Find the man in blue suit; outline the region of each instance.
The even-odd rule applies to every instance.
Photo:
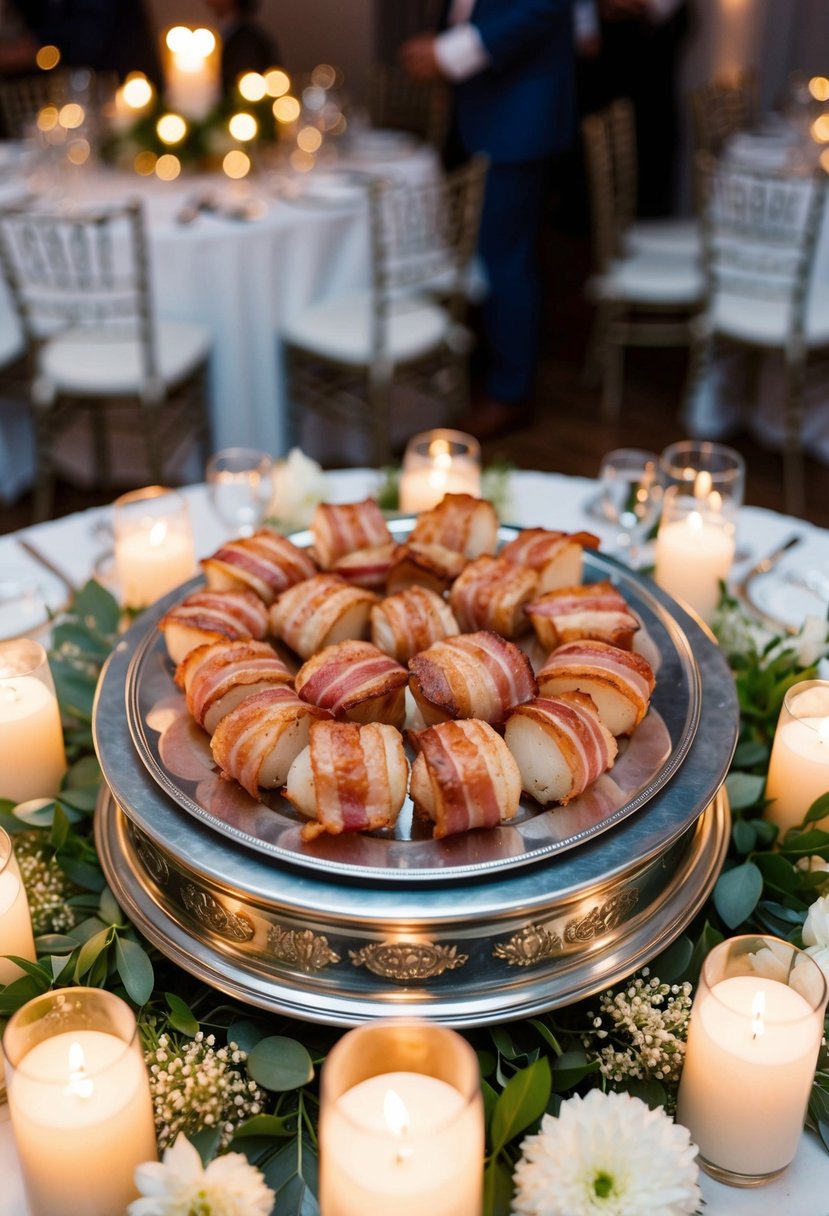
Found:
[[[418,35],[400,47],[400,62],[413,78],[426,80],[440,75],[454,83],[455,130],[467,155],[485,153],[490,162],[478,247],[490,282],[483,318],[489,356],[485,398],[461,425],[486,439],[521,425],[527,418],[536,366],[540,312],[540,280],[536,245],[548,186],[551,158],[571,143],[575,120],[572,0],[450,0],[440,33]]]

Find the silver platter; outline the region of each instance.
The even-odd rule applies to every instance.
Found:
[[[544,813],[531,798],[525,797],[514,820],[496,830],[474,831],[440,841],[431,839],[430,826],[415,819],[411,800],[407,799],[394,831],[319,837],[311,843],[301,840],[303,819],[279,793],[267,793],[255,801],[236,782],[223,780],[212,760],[208,737],[191,719],[182,693],[174,684],[163,636],[154,626],[181,590],[151,609],[127,635],[131,656],[125,679],[126,713],[133,745],[151,777],[184,810],[223,835],[280,860],[337,875],[388,882],[443,881],[510,869],[543,860],[591,840],[640,810],[673,778],[690,748],[700,717],[701,691],[697,665],[687,637],[653,585],[606,556],[588,551],[585,555],[585,582],[612,579],[642,624],[636,642],[657,671],[657,682],[649,713],[630,740],[623,741],[614,768],[566,806]],[[120,759],[118,753],[101,755],[105,776],[118,796]],[[390,523],[396,537],[409,535],[412,518],[403,518]],[[503,543],[517,535],[517,529],[502,526],[499,539]],[[299,545],[310,545],[310,532],[293,537]]]
[[[691,655],[698,711],[689,715],[689,697],[674,690],[678,705],[679,739],[689,736],[680,761],[636,810],[572,848],[514,867],[473,870],[461,875],[404,876],[387,883],[370,874],[338,873],[267,853],[221,831],[188,810],[151,773],[135,746],[124,705],[132,663],[166,603],[138,622],[115,648],[100,682],[94,715],[96,746],[107,780],[96,818],[98,849],[110,886],[138,927],[159,949],[191,973],[236,998],[267,1009],[329,1024],[350,1025],[374,1017],[413,1012],[459,1026],[481,1025],[550,1009],[600,990],[651,959],[680,933],[708,898],[724,858],[729,832],[728,808],[721,786],[735,746],[739,717],[734,681],[720,652],[703,629],[662,592],[630,574],[643,588],[636,610],[651,604],[682,655]]]

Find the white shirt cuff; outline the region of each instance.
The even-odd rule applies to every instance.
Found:
[[[467,22],[452,27],[438,35],[435,41],[435,57],[443,75],[451,81],[463,81],[481,71],[489,65],[490,57],[475,26]]]

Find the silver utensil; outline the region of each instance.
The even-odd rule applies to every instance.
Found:
[[[28,540],[22,537],[15,537],[17,544],[38,564],[58,579],[72,597],[78,592],[79,588],[75,582],[57,565],[39,549]]]
[[[786,554],[802,542],[803,538],[800,534],[793,534],[750,568],[736,586],[736,595],[747,608],[766,625],[778,631],[782,630],[792,634],[798,633],[797,629],[785,622],[764,612],[753,601],[750,594],[751,585],[756,578],[766,574],[773,570]]]

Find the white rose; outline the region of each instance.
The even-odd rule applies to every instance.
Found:
[[[816,900],[809,908],[802,932],[802,938],[805,946],[824,947],[829,947],[829,896],[823,896]]]
[[[767,944],[763,946],[757,951],[748,955],[753,973],[785,983],[790,971],[793,951],[791,946],[786,943],[769,940]]]
[[[815,945],[807,947],[805,953],[809,955],[820,968],[828,984],[829,984],[829,947]]]
[[[306,527],[310,524],[315,507],[327,497],[327,481],[321,466],[315,461],[309,458],[299,448],[293,448],[285,460],[277,464],[273,474],[273,493],[267,513],[283,523],[297,528]]]

